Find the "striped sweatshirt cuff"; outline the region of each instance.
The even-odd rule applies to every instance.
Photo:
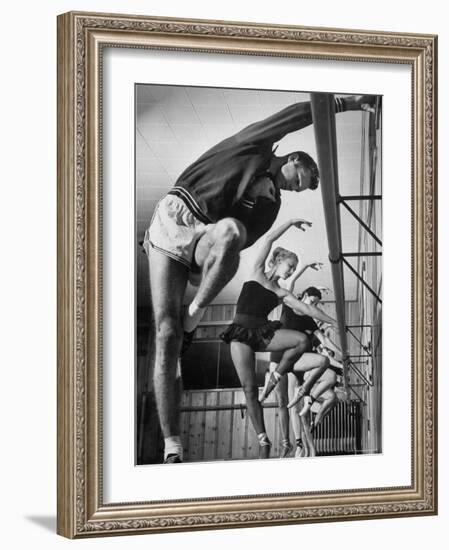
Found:
[[[244,198],[243,198],[241,202],[242,205],[248,208],[253,208],[255,204],[255,202],[250,199]]]

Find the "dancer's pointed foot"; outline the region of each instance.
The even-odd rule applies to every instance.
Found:
[[[303,387],[301,385],[296,391],[294,396],[290,402],[288,403],[287,408],[291,408],[297,404],[305,395],[305,391]]]
[[[295,458],[300,457],[304,457],[305,455],[305,451],[302,440],[301,439],[297,439],[296,441],[296,445]]]
[[[270,454],[270,450],[272,445],[266,433],[267,432],[262,432],[257,435],[259,444],[259,458],[264,459],[268,459]]]
[[[302,408],[299,414],[301,417],[307,414],[311,407],[313,402],[311,397],[308,395],[307,394],[304,398],[304,403]]]
[[[165,464],[182,463],[182,460],[180,455],[176,453],[171,453],[173,454],[170,454],[165,458],[164,463]]]
[[[312,436],[313,436],[315,432],[317,427],[314,419],[312,419],[309,425],[309,429]]]
[[[269,377],[266,380],[265,385],[263,389],[262,394],[260,399],[260,403],[262,403],[266,400],[278,383],[280,379],[283,376],[279,375],[276,371],[271,373]]]
[[[293,448],[293,446],[288,439],[281,441],[280,452],[280,458],[284,458],[288,457]]]
[[[267,446],[259,446],[259,458],[262,459],[269,459],[270,452],[271,448],[271,445]]]

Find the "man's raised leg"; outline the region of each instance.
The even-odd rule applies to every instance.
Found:
[[[226,218],[210,226],[198,242],[195,252],[195,264],[202,272],[202,278],[196,296],[187,309],[184,318],[183,327],[186,332],[192,332],[201,320],[206,307],[217,295],[232,278],[236,272],[239,264],[239,254],[246,241],[246,230],[242,223],[232,218]]]

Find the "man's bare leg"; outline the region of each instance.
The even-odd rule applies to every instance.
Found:
[[[177,382],[177,363],[182,340],[181,311],[183,298],[187,282],[188,271],[186,266],[156,251],[150,247],[148,252],[149,258],[150,285],[154,322],[154,340],[155,344],[154,365],[154,386],[159,419],[165,442],[165,459],[171,450],[179,450],[178,454],[182,457],[182,447],[180,447],[179,379]]]
[[[196,268],[202,271],[202,278],[196,296],[187,309],[184,316],[183,327],[186,332],[192,332],[201,320],[206,307],[217,295],[232,278],[236,272],[239,264],[239,254],[246,241],[246,230],[242,223],[232,218],[226,218],[211,226],[200,239],[197,244],[194,257]]]

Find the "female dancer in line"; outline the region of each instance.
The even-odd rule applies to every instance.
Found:
[[[284,301],[284,308],[281,317],[290,329],[294,325],[294,329],[303,334],[306,330],[309,334],[317,337],[319,341],[325,340],[327,346],[336,351],[338,350],[334,343],[322,334],[314,320],[321,321],[323,315],[327,315],[321,310],[314,305],[321,299],[321,292],[314,287],[310,287],[303,294],[300,300],[295,301],[304,305],[306,300],[313,309],[319,312],[321,316],[304,314],[302,309],[298,308],[294,305]],[[272,372],[265,386],[261,400],[263,402],[270,394],[285,374],[292,370],[284,364],[279,363],[275,370]],[[316,371],[298,390],[296,396],[296,402],[306,395],[324,370],[320,372]],[[308,362],[316,360],[316,353],[312,353],[302,358],[302,366],[299,365],[295,366],[295,371],[302,372],[310,370]],[[312,343],[309,336],[305,336],[307,343],[307,351],[312,351]],[[331,324],[336,332],[337,329],[336,321],[332,320]],[[324,358],[328,363],[328,358]]]
[[[309,394],[304,397],[304,403],[299,415],[304,416],[315,402],[321,397],[321,402],[322,401],[324,393],[329,390],[333,390],[337,384],[339,377],[343,376],[343,364],[335,360],[335,352],[321,344],[316,348],[317,353],[327,357],[329,360],[329,366],[323,374],[317,380]],[[328,405],[317,418],[316,425],[320,422],[325,415],[328,409],[330,410],[330,405]],[[296,405],[298,401],[295,396],[287,407],[291,408]],[[309,378],[310,373],[306,373],[304,377],[305,379]]]
[[[297,331],[306,336],[308,344],[306,352],[311,352],[302,356],[295,366],[295,376],[290,377],[282,376],[279,381],[274,380],[276,397],[278,403],[281,438],[281,448],[280,457],[285,459],[293,448],[290,442],[289,431],[290,416],[287,405],[288,401],[289,385],[291,392],[295,392],[294,402],[289,403],[289,407],[298,402],[303,396],[307,396],[313,385],[323,372],[326,360],[314,353],[314,343],[318,344],[322,342],[331,347],[335,347],[332,341],[328,340],[321,332],[317,324],[311,316],[301,314],[284,304],[283,306],[280,320],[284,328]],[[303,303],[316,307],[322,297],[321,291],[314,287],[310,287],[297,297]],[[272,353],[270,368],[271,375],[265,387],[263,397],[267,396],[269,392],[270,378],[278,373],[280,357],[278,353]],[[290,291],[292,291],[298,277],[309,267],[317,270],[321,269],[322,264],[315,262],[306,266],[295,275],[290,284]],[[293,414],[292,420],[297,446],[301,445],[300,425],[299,418]],[[306,381],[303,376],[305,372],[310,373]]]
[[[290,431],[290,415],[287,406],[289,399],[289,386],[292,392],[296,390],[298,382],[297,378],[292,372],[290,376],[281,378],[275,389],[275,394],[277,402],[280,433],[281,437],[280,454],[280,458],[286,458],[290,453],[293,447],[291,444],[289,435]],[[312,262],[302,266],[291,278],[289,283],[288,290],[293,293],[296,282],[307,269],[312,269],[316,271],[321,270],[323,264],[319,262]],[[276,352],[271,354],[271,360],[267,377],[276,369],[280,359],[280,354]],[[295,433],[300,434],[300,424],[299,417],[293,416],[292,418]],[[285,324],[285,319],[281,320],[284,328],[295,329]],[[281,316],[284,311],[283,305]],[[298,434],[297,441],[300,436]]]
[[[294,365],[308,347],[307,337],[295,331],[283,329],[280,321],[269,321],[266,315],[282,301],[304,314],[313,316],[322,321],[335,325],[335,321],[317,308],[299,301],[288,291],[279,286],[279,279],[286,279],[292,275],[298,265],[298,257],[292,252],[279,247],[274,250],[269,263],[269,269],[265,272],[265,265],[273,243],[292,226],[305,230],[304,226],[312,224],[301,219],[292,219],[270,233],[264,238],[263,245],[252,269],[250,280],[246,281],[238,298],[236,314],[233,322],[220,337],[231,346],[231,356],[245,395],[249,415],[259,440],[259,457],[268,459],[271,445],[265,429],[262,407],[258,399],[258,391],[255,368],[255,351],[276,351],[283,352],[279,364],[286,372],[293,369]],[[324,358],[326,367],[328,360]]]
[[[317,352],[328,357],[330,361],[330,365],[320,377],[311,390],[309,400],[305,396],[301,412],[297,410],[301,428],[301,439],[304,441],[305,447],[297,449],[298,453],[296,456],[315,456],[316,452],[313,437],[316,428],[339,401],[347,399],[346,389],[338,387],[339,381],[343,375],[343,364],[335,360],[335,352],[321,345],[317,346]],[[310,411],[312,406],[315,402],[320,405],[313,420],[311,418]],[[289,406],[295,406],[295,409],[300,408],[300,402]],[[306,380],[310,374],[308,371],[304,376]]]

